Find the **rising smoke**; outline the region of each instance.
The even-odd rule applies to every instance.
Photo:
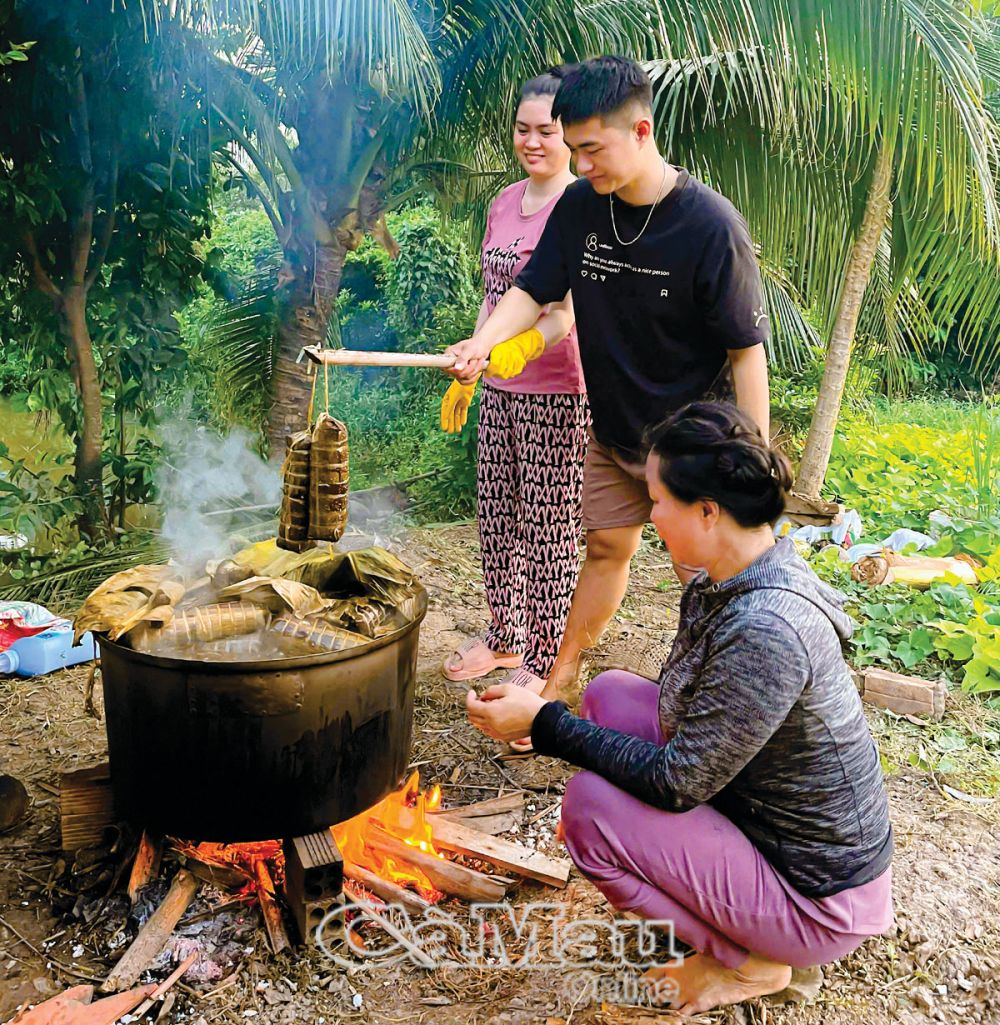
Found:
[[[179,418],[164,425],[161,430],[165,460],[156,480],[164,515],[162,535],[171,545],[175,561],[189,573],[202,574],[206,560],[223,558],[247,538],[238,536],[239,528],[253,518],[259,521],[274,517],[280,503],[281,487],[278,470],[264,461],[255,451],[249,433],[238,429],[223,437],[185,418]]]

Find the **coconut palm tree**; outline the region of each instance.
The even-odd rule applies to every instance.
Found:
[[[749,0],[760,35],[759,49],[708,51],[700,61],[667,61],[654,64],[661,126],[669,153],[699,170],[746,213],[766,265],[784,269],[791,293],[814,315],[825,344],[825,370],[796,485],[800,493],[816,499],[823,484],[853,348],[866,342],[885,360],[909,348],[926,349],[937,332],[956,328],[983,367],[997,359],[994,328],[1000,321],[1000,219],[995,182],[1000,131],[985,99],[995,87],[997,60],[989,23],[965,3],[930,0],[866,0],[848,5],[826,0],[798,0],[788,3]],[[787,75],[776,74],[774,56],[786,59]]]
[[[503,110],[505,121],[520,83],[553,62],[599,50],[635,50],[650,33],[643,0],[602,0],[577,4],[544,0],[454,0],[434,5],[414,0],[176,0],[151,7],[159,16],[180,18],[217,34],[191,47],[189,73],[202,78],[220,124],[232,139],[231,171],[263,203],[285,253],[277,285],[278,340],[270,372],[273,403],[267,432],[272,454],[281,452],[286,435],[303,427],[309,402],[309,382],[300,360],[303,346],[323,343],[328,335],[345,257],[369,233],[395,249],[383,220],[389,191],[402,165],[435,138],[453,133],[452,149],[476,145],[469,133],[471,111]],[[245,319],[235,326],[247,336],[251,322]],[[242,312],[258,308],[252,301]]]
[[[390,184],[405,163],[497,170],[517,85],[548,64],[600,51],[618,51],[649,61],[657,82],[661,133],[668,152],[716,185],[745,212],[760,246],[780,354],[794,359],[794,340],[810,336],[802,311],[812,314],[826,348],[826,369],[798,480],[798,490],[815,497],[821,488],[858,326],[889,351],[923,343],[932,328],[957,324],[970,341],[988,337],[985,326],[1000,319],[1000,285],[997,273],[998,210],[994,178],[1000,134],[983,96],[999,65],[983,14],[957,0],[705,0],[699,3],[658,0],[453,0],[433,7],[406,0],[174,0],[170,8],[218,27],[239,28],[249,42],[235,59],[206,58],[223,123],[256,171],[238,170],[266,206],[286,252],[270,434],[272,447],[303,418],[307,386],[296,361],[303,346],[326,338],[344,257],[367,230],[393,246],[380,222]]]

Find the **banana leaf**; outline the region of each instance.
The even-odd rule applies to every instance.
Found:
[[[115,641],[142,621],[162,622],[172,617],[173,606],[183,598],[186,587],[177,577],[177,569],[168,565],[140,565],[115,574],[96,587],[87,598],[74,620],[75,637],[77,641],[87,630],[106,634]]]
[[[289,612],[300,618],[322,612],[330,604],[315,588],[295,580],[266,576],[254,576],[224,588],[217,593],[221,600],[233,598],[263,606],[277,613]]]
[[[251,546],[236,553],[232,558],[236,563],[251,568],[256,575],[296,580],[313,587],[325,595],[338,597],[367,596],[397,606],[414,592],[416,579],[412,571],[397,557],[383,548],[375,546],[345,553],[322,547],[298,553],[278,549],[275,541],[271,539]]]

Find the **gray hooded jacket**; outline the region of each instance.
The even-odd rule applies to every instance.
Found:
[[[666,745],[660,746],[574,717],[560,701],[546,704],[533,722],[532,739],[535,749],[593,771],[650,805],[678,813],[708,802],[735,823],[801,894],[817,898],[872,881],[886,870],[892,857],[892,835],[879,757],[842,652],[842,641],[851,635],[852,623],[842,608],[843,595],[819,580],[787,540],[778,543],[736,576],[716,585],[704,573],[689,583],[682,600],[678,633],[660,677],[659,718]]]

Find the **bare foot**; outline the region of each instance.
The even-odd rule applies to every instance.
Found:
[[[692,1015],[719,1007],[778,992],[786,988],[791,980],[791,967],[751,953],[747,961],[737,969],[727,968],[709,955],[697,954],[686,957],[680,966],[649,969],[642,977],[644,983],[651,988],[653,1001],[669,1003],[683,1015]]]
[[[583,652],[572,662],[554,666],[540,695],[547,700],[558,700],[563,701],[573,709],[578,705],[580,694],[580,679],[583,669]]]

